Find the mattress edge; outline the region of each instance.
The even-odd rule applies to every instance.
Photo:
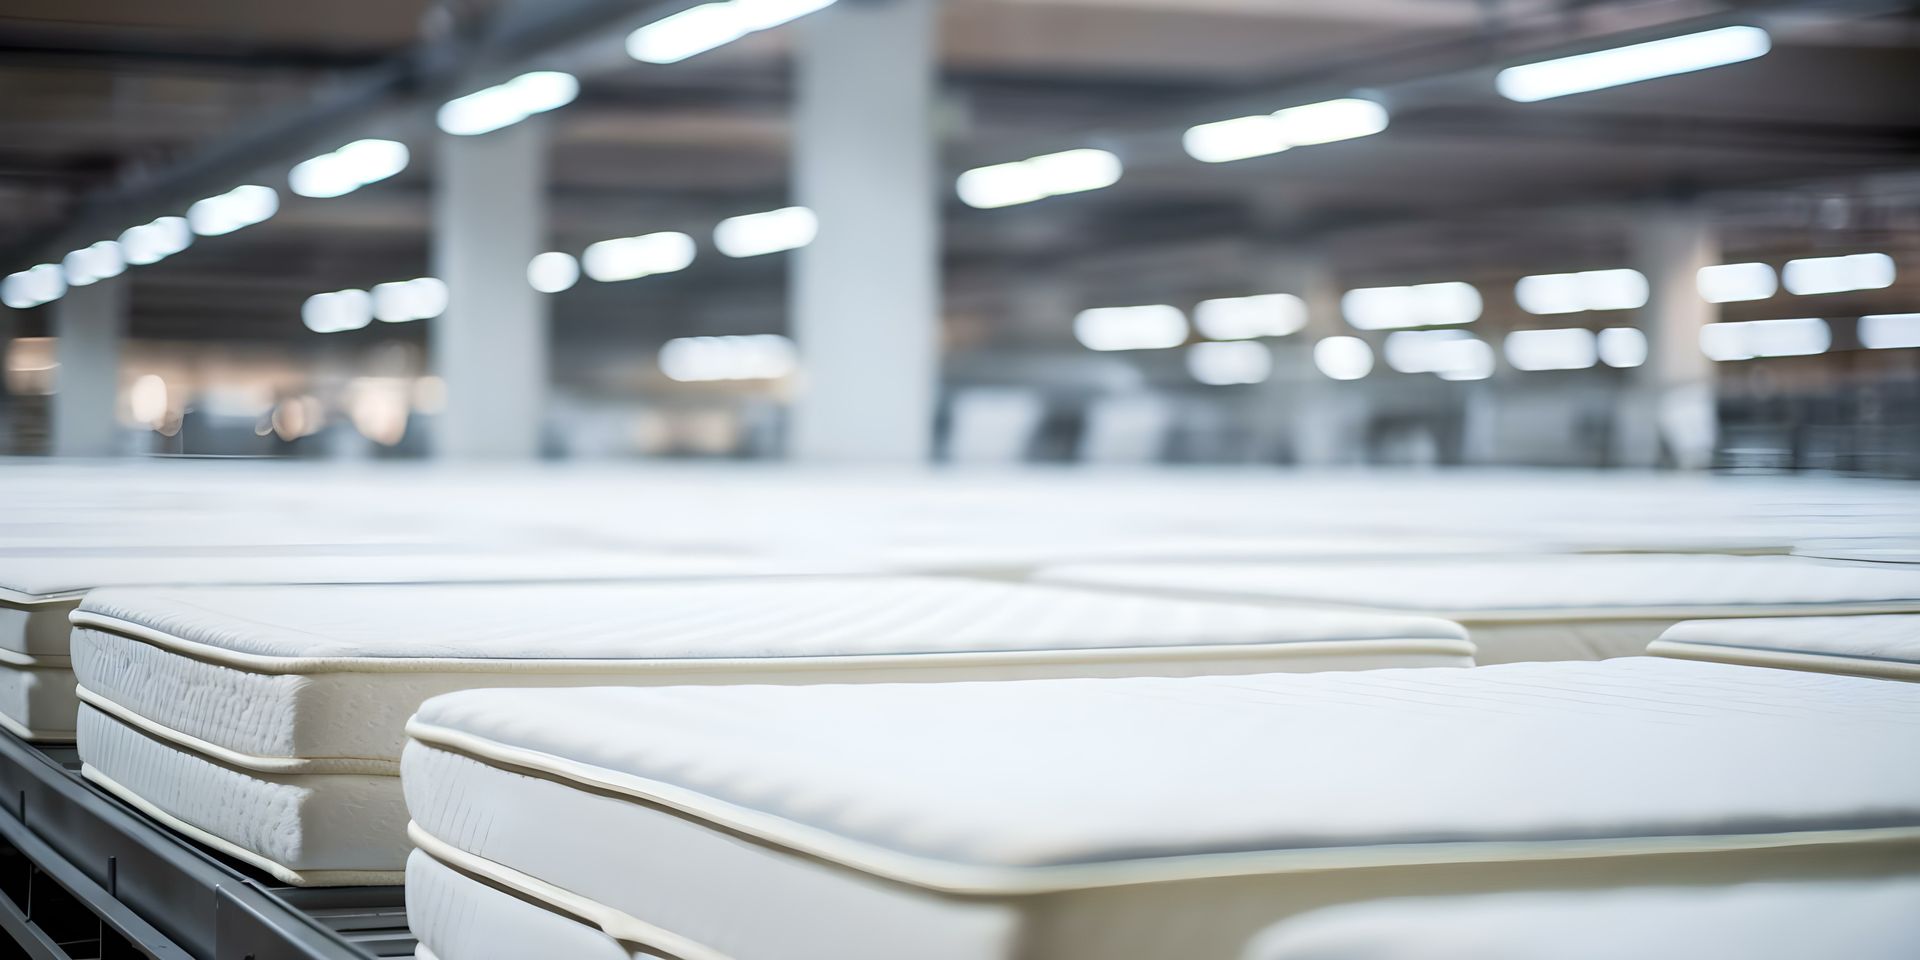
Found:
[[[1483,862],[1493,860],[1549,860],[1920,840],[1920,823],[1900,827],[1841,828],[1767,833],[1679,835],[1655,837],[1448,841],[1187,854],[1096,862],[1018,866],[957,863],[896,850],[713,797],[692,789],[500,742],[416,719],[407,724],[408,737],[430,748],[462,754],[495,766],[622,795],[771,845],[914,887],[952,894],[986,896],[1023,895],[1184,880],[1386,866]]]
[[[164,648],[188,657],[265,674],[286,675],[325,673],[526,673],[563,674],[591,672],[647,674],[720,671],[750,665],[762,669],[775,665],[798,672],[868,667],[923,666],[944,662],[987,667],[999,663],[1047,663],[1092,661],[1151,661],[1175,658],[1220,659],[1267,655],[1282,658],[1337,652],[1411,653],[1472,656],[1478,651],[1469,638],[1388,638],[1270,641],[1234,643],[1079,648],[946,651],[782,657],[668,658],[285,657],[237,651],[181,636],[124,619],[78,609],[69,617],[71,624]]]
[[[278,757],[242,752],[184,732],[140,714],[82,685],[76,685],[76,693],[84,709],[92,709],[152,739],[162,741],[220,764],[255,773],[281,776],[326,775],[399,776],[399,763],[396,759],[349,757]]]
[[[1920,663],[1886,658],[1694,641],[1658,639],[1648,645],[1647,655],[1669,658],[1764,668],[1773,668],[1874,678],[1920,682]]]

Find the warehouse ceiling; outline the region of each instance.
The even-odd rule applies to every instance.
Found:
[[[997,294],[1044,275],[1099,277],[1101,262],[1135,263],[1116,299],[1221,283],[1185,258],[1154,251],[1290,247],[1324,251],[1353,284],[1448,279],[1457,271],[1576,269],[1622,263],[1629,226],[1648,205],[1683,200],[1710,205],[1727,225],[1726,247],[1758,256],[1870,244],[1891,250],[1920,232],[1920,18],[1910,6],[1816,3],[1740,6],[1654,0],[947,0],[943,25],[943,134],[949,171],[1058,149],[1100,145],[1122,156],[1128,172],[1115,188],[994,211],[948,203],[947,251],[952,302],[992,315]],[[491,3],[337,0],[324,6],[174,2],[11,0],[0,28],[0,250],[14,253],[5,270],[27,266],[79,211],[128,193],[266,125],[285,120],[418,45],[498,15]],[[702,235],[718,218],[786,203],[790,27],[670,67],[596,61],[577,103],[553,115],[553,246],[574,251],[597,239],[668,228]],[[212,239],[134,276],[134,336],[147,339],[311,340],[297,313],[308,294],[426,273],[432,141],[427,100],[368,120],[412,143],[415,160],[403,175],[333,200],[286,198],[280,215],[237,236]],[[1492,93],[1492,72],[1526,54],[1747,13],[1766,22],[1776,44],[1770,56],[1717,70],[1541,103],[1511,104]],[[658,338],[701,329],[778,328],[783,292],[780,258],[730,262],[717,257],[683,274],[613,285],[585,285],[557,298],[562,336],[643,326]],[[1386,102],[1394,119],[1385,135],[1216,166],[1192,161],[1177,148],[1184,126],[1359,91]],[[257,173],[278,186],[295,155]],[[1224,272],[1243,268],[1241,259],[1199,257]]]

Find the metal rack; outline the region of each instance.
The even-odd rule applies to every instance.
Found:
[[[0,931],[34,960],[115,960],[144,957],[159,960],[362,960],[413,956],[414,942],[407,928],[401,887],[298,888],[282,885],[190,842],[87,783],[78,773],[79,761],[72,747],[37,747],[0,732]]]

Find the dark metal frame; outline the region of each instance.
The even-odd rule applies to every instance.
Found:
[[[160,960],[351,960],[411,956],[413,945],[406,929],[402,889],[398,887],[299,888],[283,886],[183,838],[83,780],[73,748],[36,748],[9,734],[0,734],[0,932],[35,960],[149,958]]]

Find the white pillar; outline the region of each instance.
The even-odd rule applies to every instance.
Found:
[[[1312,362],[1313,345],[1325,337],[1353,334],[1340,316],[1340,287],[1326,258],[1315,251],[1291,247],[1260,249],[1253,273],[1260,293],[1290,293],[1303,299],[1307,310],[1306,327],[1281,341],[1276,357],[1274,402],[1285,404],[1292,459],[1299,466],[1324,466],[1364,461],[1365,431],[1369,414],[1368,389],[1364,382],[1338,382],[1325,377]]]
[[[930,455],[940,335],[939,207],[942,191],[935,181],[933,114],[937,4],[931,0],[870,0],[830,7],[800,22],[794,156],[795,201],[815,211],[820,227],[815,242],[797,253],[791,293],[793,331],[801,351],[803,380],[795,398],[790,452],[796,459],[849,462],[924,462]]]
[[[548,302],[525,280],[528,261],[546,245],[547,129],[539,117],[481,136],[440,136],[434,189],[433,270],[449,287],[449,307],[434,321],[430,337],[433,365],[446,384],[446,403],[433,432],[435,454],[452,458],[531,459],[540,452],[548,374]]]
[[[118,453],[117,408],[121,341],[127,328],[128,284],[124,279],[110,279],[72,288],[52,305],[56,363],[55,392],[51,407],[51,449],[56,456],[99,457]]]
[[[1654,466],[1664,463],[1684,469],[1701,469],[1711,465],[1718,436],[1714,364],[1699,348],[1700,330],[1719,318],[1719,307],[1701,298],[1696,284],[1699,269],[1721,261],[1717,229],[1704,212],[1684,209],[1659,211],[1642,222],[1634,238],[1634,261],[1649,283],[1649,299],[1639,318],[1648,342],[1648,360],[1633,376],[1616,425],[1616,460],[1628,466]]]

